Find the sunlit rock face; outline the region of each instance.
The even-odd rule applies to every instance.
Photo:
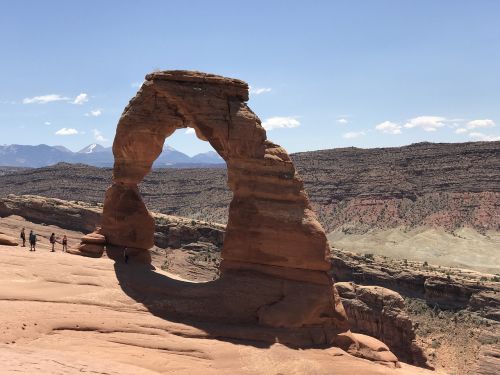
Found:
[[[199,72],[181,71],[165,71],[149,74],[137,94],[126,107],[119,121],[113,146],[115,160],[113,182],[106,194],[101,231],[110,245],[146,250],[153,246],[154,221],[140,197],[138,185],[149,172],[162,151],[165,140],[177,129],[189,127],[194,129],[198,138],[208,141],[228,164],[228,184],[233,193],[222,253],[221,279],[236,281],[251,274],[258,286],[258,278],[282,281],[269,283],[280,289],[280,298],[276,301],[259,301],[259,296],[252,292],[252,298],[256,299],[253,319],[261,324],[276,327],[299,327],[313,325],[326,325],[339,332],[347,329],[346,316],[331,279],[327,274],[331,264],[327,261],[329,247],[324,231],[312,210],[302,183],[287,152],[281,147],[269,141],[259,119],[246,104],[248,97],[248,84],[242,81]],[[232,288],[231,292],[237,297],[238,292]]]

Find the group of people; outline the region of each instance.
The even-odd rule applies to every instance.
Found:
[[[62,239],[59,240],[53,232],[49,238],[49,241],[51,245],[51,252],[55,252],[55,243],[62,243],[62,251],[65,252],[67,251],[68,240],[66,235],[63,235]],[[28,238],[30,246],[30,251],[36,251],[36,245],[38,240],[37,235],[32,229],[30,232]],[[22,247],[26,247],[26,237],[25,228],[23,227],[20,234],[20,237],[22,241]]]

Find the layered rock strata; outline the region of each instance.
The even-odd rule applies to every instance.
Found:
[[[493,142],[443,143],[419,143],[402,147],[365,149],[345,148],[299,153],[291,155],[303,178],[305,185],[322,224],[328,232],[340,228],[362,234],[373,228],[384,228],[428,226],[442,227],[449,231],[462,227],[471,227],[481,232],[500,229],[500,141]]]
[[[399,359],[405,362],[428,368],[427,360],[421,348],[417,346],[414,324],[404,310],[404,300],[398,293],[386,288],[375,286],[363,286],[348,282],[340,282],[335,284],[347,313],[353,331],[376,337],[385,342],[393,352],[397,354]]]
[[[445,310],[459,310],[466,309],[488,319],[500,322],[500,284],[497,276],[479,273],[474,271],[428,265],[417,262],[401,261],[395,261],[377,256],[373,258],[345,251],[334,249],[332,253],[332,275],[335,280],[342,282],[352,282],[362,285],[375,285],[391,289],[407,297],[422,299],[430,306],[435,306]]]
[[[134,254],[152,247],[155,223],[141,199],[138,185],[150,171],[153,163],[162,151],[165,139],[178,129],[192,127],[199,139],[208,141],[228,164],[228,184],[233,193],[222,252],[221,277],[215,290],[205,286],[207,293],[230,291],[241,299],[252,289],[252,308],[247,310],[228,303],[222,314],[246,322],[254,322],[273,327],[290,327],[321,326],[323,343],[331,343],[333,335],[348,330],[346,315],[332,281],[327,272],[331,268],[327,258],[329,247],[325,233],[312,210],[302,183],[289,156],[283,148],[269,141],[259,119],[246,104],[248,97],[248,85],[242,81],[198,72],[178,71],[167,71],[149,74],[139,91],[125,109],[119,122],[113,146],[115,160],[112,185],[106,192],[102,221],[102,232],[111,246],[132,248]],[[279,298],[270,300],[265,293],[255,293],[255,285],[272,285],[280,289]],[[205,318],[222,307],[213,305],[209,298],[200,313]],[[242,281],[251,278],[251,283]]]
[[[77,248],[68,251],[75,254],[93,257],[99,257],[103,255],[107,243],[106,239],[100,232],[100,227],[93,232],[85,235],[81,238],[81,241]]]
[[[0,199],[0,217],[4,217],[14,215],[20,216],[35,223],[41,223],[55,225],[68,229],[86,232],[90,232],[96,229],[100,222],[101,218],[102,207],[83,202],[62,200],[55,198],[50,198],[34,195],[23,195],[21,196],[11,194]]]

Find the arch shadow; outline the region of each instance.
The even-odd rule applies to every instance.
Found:
[[[259,119],[248,106],[248,85],[242,81],[198,72],[166,71],[147,75],[144,84],[125,109],[119,121],[113,147],[115,160],[112,186],[107,190],[104,205],[101,231],[108,243],[107,252],[109,257],[115,260],[115,273],[125,293],[148,308],[151,313],[164,319],[183,322],[201,328],[213,337],[252,340],[263,343],[279,342],[296,347],[330,345],[345,341],[345,336],[337,335],[349,329],[345,312],[329,273],[330,265],[328,259],[329,247],[325,233],[311,207],[303,185],[287,152],[279,146],[269,141]],[[162,151],[165,139],[177,129],[193,127],[198,138],[208,141],[226,162],[228,170],[228,185],[233,193],[222,251],[221,277],[213,282],[195,283],[177,280],[156,272],[151,267],[148,249],[152,247],[155,223],[140,196],[138,186]],[[123,264],[122,255],[124,247],[130,250],[131,264]]]
[[[330,325],[285,327],[276,327],[264,326],[259,323],[259,310],[263,307],[274,304],[284,298],[283,287],[283,280],[250,271],[233,272],[225,273],[218,279],[206,282],[192,282],[178,279],[159,272],[153,267],[145,253],[128,249],[129,259],[125,264],[122,247],[108,246],[106,251],[109,258],[114,261],[114,270],[121,289],[127,295],[137,302],[142,304],[151,314],[164,320],[188,325],[203,330],[209,338],[233,343],[265,348],[275,343],[280,343],[292,348],[325,348],[333,345],[348,349],[353,342],[337,335],[346,331]],[[299,281],[289,287],[301,289],[305,286]]]

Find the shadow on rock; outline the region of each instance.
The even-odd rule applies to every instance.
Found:
[[[201,329],[213,338],[236,342],[241,340],[259,347],[265,347],[277,342],[293,347],[320,347],[339,346],[347,350],[352,341],[345,337],[338,337],[340,333],[348,331],[348,327],[342,330],[333,326],[323,325],[298,326],[293,327],[290,316],[303,320],[305,312],[311,309],[312,299],[317,294],[311,289],[325,287],[271,277],[253,272],[234,272],[224,273],[222,277],[213,281],[200,283],[178,280],[156,272],[150,261],[150,253],[141,250],[108,247],[107,256],[115,261],[114,266],[117,278],[122,289],[127,295],[143,305],[154,315],[163,319],[189,325]],[[277,315],[284,309],[295,308],[295,311],[283,312],[281,322],[277,319],[274,327],[262,325],[262,312],[273,308],[278,306]],[[311,304],[307,303],[307,295],[311,295]],[[295,298],[285,297],[290,294],[291,289]],[[125,253],[129,259],[125,264]]]

